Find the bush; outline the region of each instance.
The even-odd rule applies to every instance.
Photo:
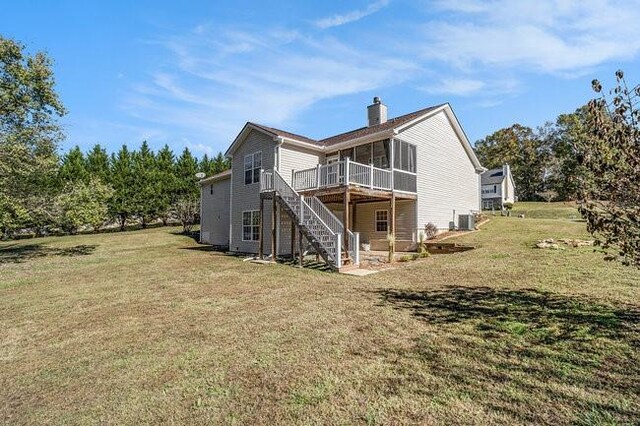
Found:
[[[436,225],[430,222],[425,225],[424,230],[424,235],[427,240],[433,239],[438,233],[438,229]]]
[[[403,255],[397,260],[400,262],[408,262],[414,259],[413,258],[411,255]]]

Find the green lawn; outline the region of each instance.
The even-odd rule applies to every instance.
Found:
[[[278,265],[257,265],[207,250],[171,227],[117,234],[88,235],[0,243],[0,422],[8,424],[404,424],[574,424],[585,425],[638,424],[640,420],[640,271],[605,262],[588,247],[551,251],[531,248],[537,238],[588,238],[582,223],[566,219],[527,219],[495,217],[480,230],[457,238],[479,246],[475,251],[435,256],[362,278]],[[529,211],[558,207],[520,203],[519,208]]]

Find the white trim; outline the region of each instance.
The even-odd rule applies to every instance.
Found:
[[[253,225],[253,213],[260,214],[260,210],[243,210],[241,213],[241,221],[242,225],[241,236],[243,242],[259,242],[259,236],[257,240],[253,240],[253,227],[260,227],[260,223],[259,225]],[[251,239],[245,239],[244,236],[244,213],[251,213],[251,225],[248,225],[252,228],[251,231]]]
[[[376,209],[378,210],[374,210],[374,232],[389,232],[389,210],[387,209]],[[379,212],[385,212],[386,216],[386,228],[388,228],[384,231],[379,231],[378,228],[378,222],[383,223],[383,221],[378,221],[377,218],[377,213]]]
[[[255,156],[259,153],[261,158],[260,163],[259,170],[261,171],[263,168],[263,151],[261,150],[244,155],[243,160],[243,181],[245,186],[252,185],[260,183],[260,174],[258,174],[258,179],[259,180],[255,181],[255,169],[256,171],[255,162]],[[252,174],[252,182],[247,184],[246,177],[246,171],[251,170]],[[246,168],[246,164],[247,157],[251,157],[251,168],[249,169]]]

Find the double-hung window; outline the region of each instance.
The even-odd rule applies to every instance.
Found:
[[[244,157],[244,167],[245,185],[256,183],[260,182],[260,172],[262,165],[262,152],[257,152],[255,153],[249,154]]]
[[[243,233],[242,236],[243,241],[258,241],[260,236],[259,233],[260,222],[259,211],[244,211],[242,214]]]
[[[387,232],[388,230],[388,211],[386,210],[376,210],[375,213],[375,222],[376,232]]]

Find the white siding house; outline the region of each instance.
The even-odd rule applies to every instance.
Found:
[[[516,190],[514,181],[509,164],[505,164],[503,167],[489,170],[482,174],[481,185],[482,208],[486,210],[496,209],[501,210],[507,203],[512,204],[516,202],[515,190]]]
[[[229,246],[230,204],[231,184],[231,172],[230,170],[208,178],[201,181],[201,223],[200,242],[218,246]]]
[[[374,248],[386,248],[387,234],[394,233],[399,250],[413,248],[420,232],[429,221],[442,230],[457,226],[459,215],[473,213],[481,209],[480,174],[484,171],[450,106],[443,104],[387,120],[387,108],[377,97],[367,109],[368,126],[319,140],[248,122],[233,142],[226,154],[231,160],[232,170],[227,179],[229,183],[228,220],[216,210],[227,199],[206,200],[208,179],[203,180],[202,228],[203,242],[224,241],[226,228],[231,252],[258,253],[262,245],[264,254],[272,254],[271,232],[276,234],[276,255],[291,254],[298,234],[304,232],[306,218],[316,218],[317,226],[326,227],[330,235],[344,234],[338,243],[353,256],[358,254],[353,247],[356,232],[361,242],[370,242]],[[303,220],[297,210],[301,202],[313,210]],[[289,187],[288,201],[284,202],[278,185]],[[275,204],[276,225],[272,226],[272,208]],[[293,193],[299,201],[292,200]],[[296,237],[292,239],[292,228]]]

